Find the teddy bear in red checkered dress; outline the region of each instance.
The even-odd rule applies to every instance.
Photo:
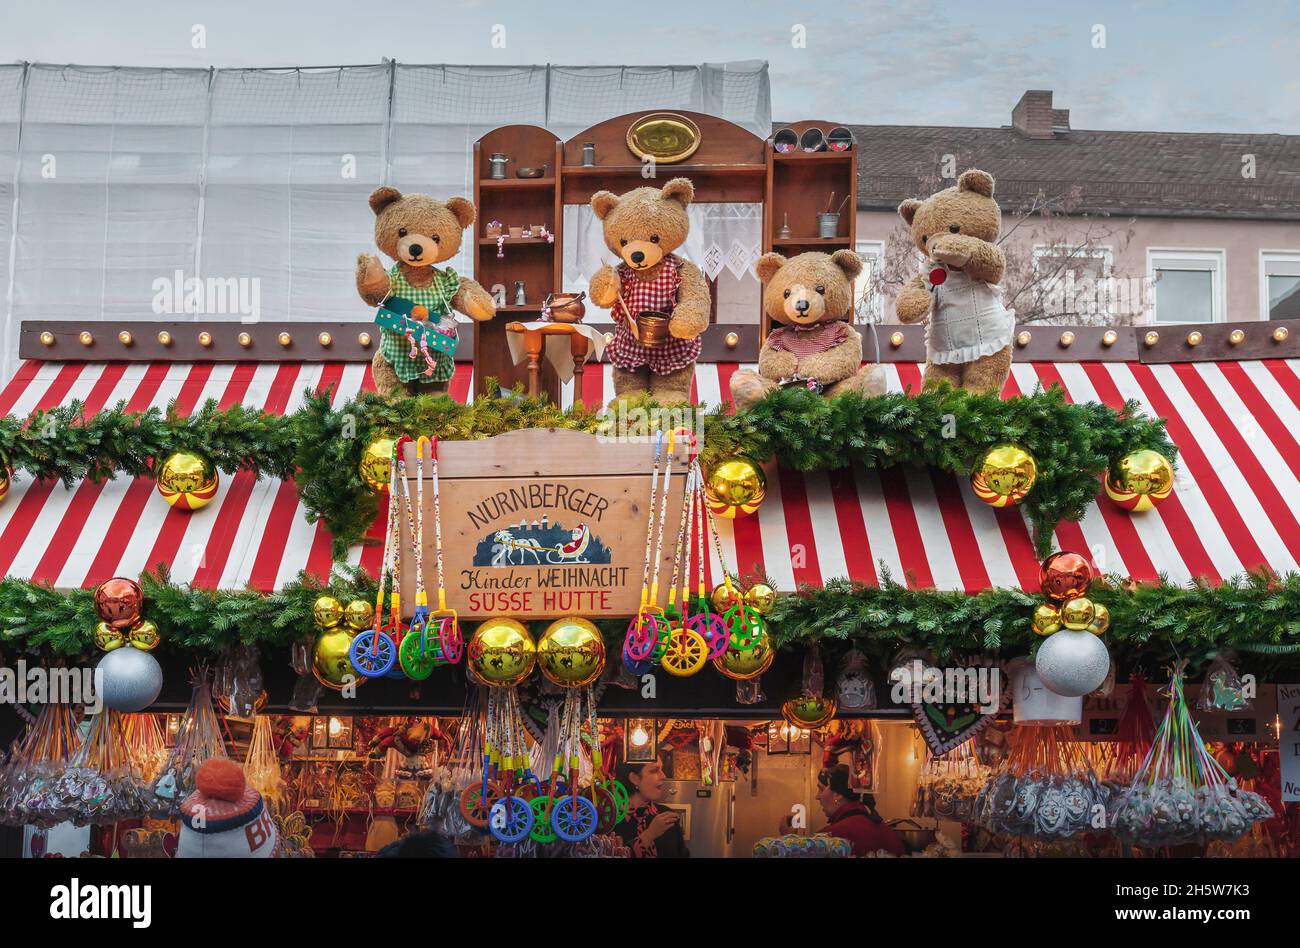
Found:
[[[849,322],[853,313],[854,281],[862,271],[862,260],[847,248],[830,254],[809,252],[788,259],[776,252],[765,253],[755,264],[755,274],[764,285],[763,309],[774,325],[760,350],[757,371],[740,369],[730,379],[731,398],[738,408],[748,408],[773,389],[790,385],[805,386],[830,398],[851,391],[867,395],[884,394],[884,372],[877,364],[862,365],[861,337]]]
[[[672,253],[687,239],[689,224],[687,209],[695,193],[689,178],[674,178],[661,188],[640,187],[621,196],[602,190],[592,196],[591,207],[602,222],[606,245],[620,258],[619,266],[603,265],[590,280],[589,295],[594,305],[612,309],[616,326],[614,341],[605,349],[613,366],[614,400],[647,393],[662,406],[689,402],[695,363],[701,350],[701,335],[709,324],[711,304],[707,280],[698,267]],[[629,318],[646,311],[669,314],[668,339],[662,346],[650,347],[640,344],[629,325]]]

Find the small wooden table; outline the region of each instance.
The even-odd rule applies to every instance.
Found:
[[[523,334],[525,351],[527,358],[528,392],[531,397],[539,394],[541,362],[545,344],[545,337],[567,335],[570,341],[570,349],[574,363],[574,405],[582,403],[584,365],[589,349],[589,340],[578,328],[576,324],[553,322],[543,326],[529,327],[518,321],[506,324],[507,332]]]

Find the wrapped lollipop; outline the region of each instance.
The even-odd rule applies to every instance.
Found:
[[[1098,780],[1070,727],[1026,727],[1014,728],[1008,741],[1008,754],[1000,770],[991,777],[976,799],[972,812],[975,820],[995,832],[1041,840],[1059,840],[1071,838],[1091,830],[1093,813],[1109,799],[1109,792]]]
[[[192,696],[180,724],[175,743],[161,770],[151,786],[166,814],[174,818],[179,815],[181,803],[194,791],[197,769],[202,762],[212,757],[228,757],[215,711],[206,669],[200,669],[196,676]]]
[[[43,806],[50,815],[78,825],[102,825],[146,816],[153,812],[155,799],[134,766],[126,744],[120,712],[107,709],[92,719],[84,742],[67,766],[42,792]]]
[[[1116,806],[1113,823],[1117,831],[1134,844],[1152,848],[1217,840],[1233,841],[1249,832],[1254,823],[1273,818],[1271,806],[1255,793],[1242,789],[1208,750],[1192,718],[1184,693],[1184,662],[1173,670],[1169,690],[1170,701],[1145,760]]]
[[[140,778],[147,783],[153,783],[169,754],[157,715],[150,713],[135,713],[122,715],[122,729],[125,745],[133,767]]]
[[[62,821],[47,794],[47,789],[67,766],[78,746],[76,717],[70,704],[46,704],[31,725],[26,736],[11,754],[6,770],[3,796],[0,800],[0,818],[9,825],[33,825],[47,828]]]
[[[255,717],[244,769],[246,784],[259,792],[272,812],[281,812],[286,793],[286,788],[273,742],[270,718],[264,714]]]

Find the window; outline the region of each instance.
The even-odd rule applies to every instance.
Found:
[[[1261,319],[1300,319],[1300,252],[1261,251]]]
[[[1023,310],[1022,317],[1057,319],[1073,322],[1113,316],[1115,307],[1109,293],[1113,250],[1108,246],[1058,244],[1040,244],[1033,247],[1033,275],[1027,293],[1022,294],[1019,308]]]
[[[863,270],[854,283],[854,296],[855,302],[854,323],[882,323],[884,308],[884,288],[879,279],[884,263],[885,246],[883,241],[875,240],[858,240],[855,245],[855,250],[863,262]]]
[[[1155,323],[1205,323],[1225,320],[1226,302],[1224,292],[1224,252],[1219,250],[1148,249],[1148,274],[1152,282],[1152,302],[1151,312]]]

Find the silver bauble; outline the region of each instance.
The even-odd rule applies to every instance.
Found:
[[[1035,669],[1044,685],[1053,692],[1064,697],[1080,697],[1098,689],[1106,679],[1110,666],[1110,656],[1101,638],[1089,632],[1063,629],[1045,638],[1038,651],[1035,662]]]
[[[130,647],[117,649],[104,655],[98,663],[97,670],[102,672],[100,696],[105,707],[119,712],[132,713],[141,711],[153,704],[162,690],[163,674],[161,667],[152,654]]]

